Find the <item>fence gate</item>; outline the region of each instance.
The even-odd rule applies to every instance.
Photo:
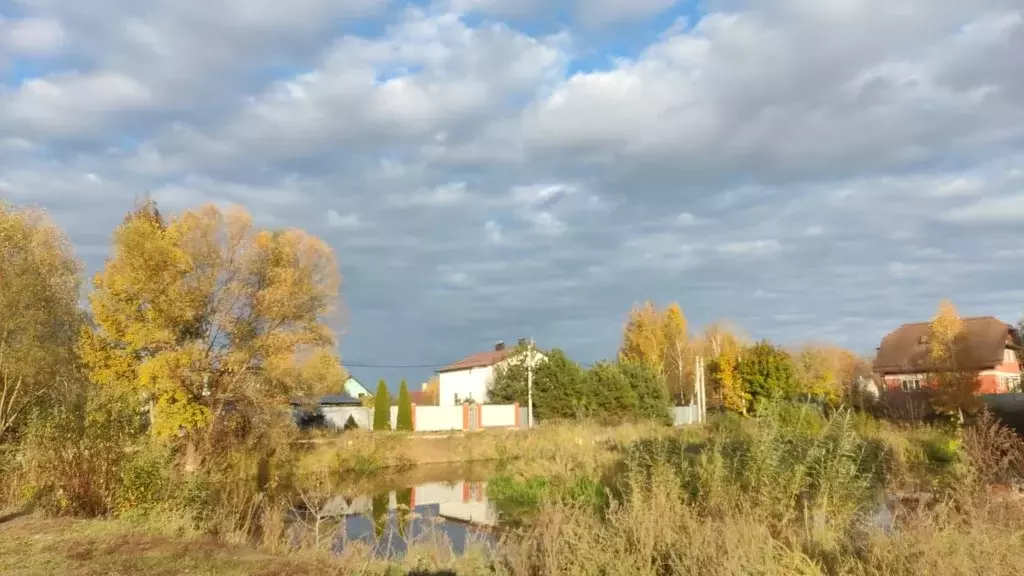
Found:
[[[469,431],[476,431],[479,429],[480,415],[479,411],[480,409],[480,405],[475,403],[471,403],[468,405],[469,413]]]

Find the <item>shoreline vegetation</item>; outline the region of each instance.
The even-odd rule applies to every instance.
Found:
[[[650,424],[609,428],[573,425],[543,427],[530,431],[461,435],[441,440],[405,434],[343,434],[294,456],[289,487],[278,474],[261,493],[261,504],[219,486],[214,500],[198,498],[208,508],[202,515],[171,494],[198,490],[191,478],[164,478],[165,489],[149,493],[163,500],[118,507],[104,519],[52,518],[26,508],[0,525],[0,572],[13,575],[70,574],[504,574],[515,576],[534,574],[1015,574],[1024,564],[1024,507],[1016,492],[1024,471],[1024,441],[986,415],[962,430],[932,426],[891,424],[845,410],[826,417],[814,408],[778,405],[753,418],[715,416],[705,428],[671,429]],[[284,542],[286,500],[274,498],[273,492],[301,497],[307,503],[372,484],[375,489],[390,489],[389,471],[403,469],[429,481],[444,466],[485,463],[489,497],[528,514],[502,533],[497,544],[474,546],[458,557],[439,534],[410,544],[401,558],[383,559],[358,542],[336,553],[305,538],[298,546]],[[440,440],[448,445],[415,461],[408,455]],[[245,517],[232,531],[208,516]],[[897,499],[892,495],[926,493],[927,499]],[[876,514],[885,506],[889,523],[880,526]],[[459,463],[436,463],[458,457]]]

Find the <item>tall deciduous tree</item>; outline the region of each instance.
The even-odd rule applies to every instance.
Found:
[[[842,401],[843,395],[842,375],[844,359],[843,351],[833,346],[815,345],[807,345],[793,352],[795,388],[798,396],[817,400],[832,406],[836,406]]]
[[[396,421],[396,430],[409,431],[413,431],[412,410],[412,405],[406,380],[402,379],[400,384],[400,388],[398,398],[398,407]]]
[[[948,300],[943,300],[929,324],[928,341],[929,357],[932,368],[929,379],[934,388],[931,401],[933,409],[940,414],[955,415],[962,423],[964,414],[973,414],[982,407],[982,402],[977,396],[981,383],[976,373],[960,365],[958,353],[958,338],[964,329],[964,325],[952,303]]]
[[[717,321],[705,327],[698,340],[699,346],[699,353],[708,358],[713,359],[724,353],[729,347],[735,353],[749,344],[749,338],[737,327],[729,322]]]
[[[662,330],[664,341],[663,366],[662,370],[669,398],[676,402],[682,403],[693,396],[693,387],[689,376],[692,371],[687,368],[690,364],[691,350],[687,328],[687,321],[679,305],[673,301],[665,310],[662,315]]]
[[[130,214],[113,234],[113,255],[95,278],[89,300],[96,329],[83,331],[80,341],[81,356],[92,380],[104,388],[136,396],[152,403],[152,430],[157,436],[186,439],[190,454],[201,456],[222,442],[214,440],[220,433],[240,429],[226,424],[239,418],[248,423],[243,429],[253,432],[253,422],[276,422],[285,413],[289,397],[313,394],[301,373],[303,356],[335,345],[335,337],[326,322],[337,301],[341,277],[332,251],[323,241],[300,230],[267,231],[254,226],[248,212],[236,207],[223,211],[211,205],[166,220],[149,202]]]
[[[737,348],[730,346],[724,346],[719,354],[712,359],[708,365],[712,383],[723,407],[731,411],[746,414],[751,400],[751,395],[747,390],[743,380],[737,372],[738,363]]]
[[[742,359],[738,362],[737,373],[743,384],[744,389],[751,396],[752,406],[756,409],[764,401],[789,397],[795,391],[792,360],[786,352],[767,341],[763,340],[744,351]]]
[[[625,362],[641,362],[650,364],[660,370],[664,365],[665,342],[665,334],[662,319],[654,304],[648,301],[641,305],[635,305],[630,312],[624,328],[622,342],[619,352],[619,360]]]
[[[390,417],[390,396],[385,382],[383,379],[378,382],[378,386],[374,398],[374,410],[373,429],[380,431],[391,430]]]
[[[74,343],[84,318],[77,307],[80,266],[66,237],[41,210],[27,208],[17,208],[0,202],[0,443],[18,428],[32,409],[45,405],[47,397],[61,397],[69,379],[74,379]]]

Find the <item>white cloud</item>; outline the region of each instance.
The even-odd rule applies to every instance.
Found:
[[[52,19],[29,18],[6,21],[0,15],[0,49],[4,48],[11,51],[16,55],[31,56],[47,56],[56,52],[62,47],[64,40],[64,31],[60,23]],[[0,57],[4,52],[0,50]]]
[[[575,8],[579,19],[585,26],[596,26],[642,20],[661,13],[678,4],[681,0],[632,0],[628,1],[616,0],[575,0]]]
[[[977,178],[957,177],[940,184],[934,189],[934,195],[941,197],[970,196],[977,194],[983,189],[985,182]]]
[[[692,226],[697,222],[697,218],[693,214],[689,212],[681,212],[676,218],[676,222],[681,226]]]
[[[5,126],[10,130],[35,136],[73,136],[108,128],[107,120],[126,110],[145,108],[153,102],[153,96],[149,89],[135,80],[116,72],[101,72],[92,74],[69,73],[27,80],[15,89],[5,89],[0,85],[0,127]]]
[[[838,11],[796,0],[736,10],[741,3],[713,3],[710,7],[731,6],[735,11],[711,11],[691,29],[679,31],[648,47],[637,59],[622,61],[609,70],[574,74],[523,113],[526,138],[539,158],[563,151],[562,161],[583,158],[618,164],[632,160],[676,162],[676,173],[721,180],[749,174],[767,178],[806,177],[918,165],[956,150],[973,151],[1021,137],[1024,124],[1023,86],[1011,72],[1023,67],[1010,53],[1024,51],[1024,34],[1005,35],[1000,50],[971,50],[957,39],[957,25],[985,20],[985,5],[968,8],[952,1],[906,0],[898,12],[879,0]],[[978,72],[973,79],[960,73],[967,61]]]
[[[334,228],[347,229],[357,228],[362,224],[357,214],[349,213],[343,215],[333,209],[329,209],[326,214],[328,225]]]
[[[567,224],[549,211],[541,211],[539,212],[526,214],[524,217],[530,221],[535,231],[543,235],[556,236],[564,234],[568,228]]]
[[[1024,223],[1024,193],[1011,196],[988,198],[967,206],[950,210],[944,217],[948,221],[967,224],[987,224]]]
[[[573,193],[573,188],[569,186],[561,184],[538,184],[527,186],[515,186],[512,190],[512,195],[513,199],[516,203],[528,205],[542,204],[559,196]]]
[[[503,235],[501,225],[493,220],[488,220],[485,224],[485,230],[488,240],[493,243],[498,243],[502,241]]]
[[[457,181],[440,185],[428,190],[422,190],[407,194],[396,194],[391,197],[391,201],[394,205],[404,207],[439,207],[456,205],[466,200],[469,196],[465,182]]]
[[[756,240],[732,242],[724,244],[718,247],[718,251],[725,254],[736,255],[766,255],[775,253],[781,250],[782,246],[777,239],[759,239]]]

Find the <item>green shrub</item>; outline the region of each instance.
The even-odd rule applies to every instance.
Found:
[[[168,499],[172,480],[170,473],[173,468],[173,454],[166,446],[154,445],[143,446],[129,458],[121,469],[120,483],[117,489],[115,511],[120,515],[130,515],[145,514]]]

